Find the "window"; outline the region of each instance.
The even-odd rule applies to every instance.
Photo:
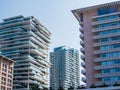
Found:
[[[107,69],[101,70],[102,74],[109,73],[113,73],[120,72],[120,68],[113,68],[111,69]]]
[[[99,42],[104,42],[116,40],[120,40],[120,36],[116,36],[116,37],[105,38],[99,39]]]
[[[120,44],[114,44],[110,45],[100,46],[100,50],[107,50],[116,48],[120,48]]]
[[[83,13],[81,13],[80,16],[80,21],[83,22]]]
[[[106,78],[102,78],[102,81],[110,81],[112,79],[109,77],[104,77]]]
[[[120,80],[120,76],[115,76],[111,77],[104,77],[103,76],[102,81],[109,81],[114,80],[112,81],[116,80]]]
[[[103,75],[105,73],[110,73],[110,69],[106,69],[102,70]]]
[[[114,22],[110,23],[102,24],[98,25],[98,28],[104,28],[117,25],[120,25],[120,22]]]
[[[1,86],[1,90],[5,90],[5,87],[3,86]]]
[[[108,7],[104,8],[99,8],[98,11],[98,15],[103,15],[113,13],[118,12],[118,7]]]
[[[119,15],[113,15],[109,16],[99,17],[98,20],[99,21],[107,20],[112,19],[119,18]]]
[[[104,42],[108,41],[108,38],[104,38],[99,40],[101,41],[99,42]]]
[[[100,54],[100,56],[101,58],[106,57],[115,57],[120,56],[120,52],[111,52],[113,53],[108,53]]]
[[[102,67],[103,66],[116,64],[120,64],[120,60],[114,60],[110,61],[107,61],[101,62]]]

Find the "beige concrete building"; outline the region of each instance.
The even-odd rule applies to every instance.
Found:
[[[88,89],[91,85],[102,86],[103,84],[107,84],[109,86],[114,86],[114,84],[115,82],[120,83],[120,1],[115,1],[117,2],[113,2],[99,5],[88,7],[77,9],[72,11],[74,15],[77,19],[79,21],[80,27],[80,37],[81,41],[80,43],[82,47],[81,51],[83,54],[82,59],[85,61],[86,65],[86,69],[87,85]]]
[[[0,90],[12,90],[13,84],[13,76],[14,62],[12,60],[5,57],[1,55],[0,56]]]

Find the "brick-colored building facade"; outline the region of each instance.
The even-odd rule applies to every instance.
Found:
[[[5,57],[1,55],[0,56],[0,90],[12,90],[13,84],[13,76],[14,62],[12,60]]]

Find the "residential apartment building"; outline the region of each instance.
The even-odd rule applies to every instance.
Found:
[[[72,10],[72,12],[77,19],[80,25],[80,37],[81,41],[80,43],[82,47],[84,54],[83,58],[86,64],[86,68],[87,86],[88,88],[92,85],[100,86],[104,84],[106,84],[109,86],[113,86],[115,82],[120,83],[120,1],[114,1],[116,2],[112,2],[104,4],[93,6]],[[104,89],[107,90],[109,89]],[[115,90],[117,90],[116,88]]]
[[[50,61],[52,65],[51,64],[50,73],[50,86],[52,89],[57,90],[61,87],[65,90],[68,90],[68,87],[69,89],[71,85],[74,89],[77,88],[80,84],[80,72],[79,65],[80,67],[79,57],[79,53],[76,49],[70,48],[71,49],[64,47],[66,46],[62,46],[60,47],[54,48],[54,51],[50,53]]]
[[[4,56],[0,55],[0,90],[14,90],[12,89],[13,83],[13,73],[14,65],[14,61]]]
[[[14,73],[14,81],[13,90],[30,90],[32,86],[32,85],[37,84],[39,85],[39,88],[48,87],[48,78],[47,80],[49,73],[48,75],[49,70],[48,69],[50,65],[50,64],[47,59],[48,57],[48,53],[47,53],[50,41],[50,39],[51,33],[41,24],[39,20],[32,16],[28,17],[25,17],[21,15],[19,16],[12,17],[8,18],[2,20],[4,21],[0,23],[0,38],[1,46],[0,48],[1,54],[13,60],[14,60],[15,64]]]

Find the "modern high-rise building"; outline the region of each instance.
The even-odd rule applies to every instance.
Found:
[[[19,16],[12,17],[8,18],[2,20],[4,21],[0,23],[0,42],[1,46],[0,48],[1,54],[13,60],[14,60],[15,64],[14,73],[14,81],[13,89],[16,90],[31,90],[31,87],[36,84],[40,85],[39,86],[39,88],[47,87],[49,83],[48,82],[47,77],[48,79],[48,74],[49,70],[48,69],[50,65],[50,64],[47,59],[48,57],[48,48],[49,46],[51,33],[41,24],[39,20],[32,16],[28,17],[25,17],[21,15]]]
[[[14,65],[14,61],[2,55],[0,55],[0,90],[14,90],[12,89],[13,87],[13,75]]]
[[[87,86],[88,88],[92,85],[100,86],[104,84],[105,85],[112,86],[116,83],[119,83],[120,85],[120,1],[114,1],[116,2],[112,2],[104,4],[93,6],[72,10],[72,12],[79,22],[80,26],[80,35],[81,41],[80,43],[84,52],[84,57],[83,55],[86,64],[86,68]],[[114,90],[119,90],[117,89],[116,89]]]
[[[61,86],[64,90],[68,90],[68,87],[69,89],[71,85],[73,88],[77,88],[80,84],[80,73],[79,64],[80,66],[79,57],[79,52],[75,49],[72,48],[68,49],[64,46],[62,46],[60,47],[55,48],[53,52],[50,53],[50,61],[52,65],[51,64],[50,73],[50,87],[54,90],[58,90]]]

